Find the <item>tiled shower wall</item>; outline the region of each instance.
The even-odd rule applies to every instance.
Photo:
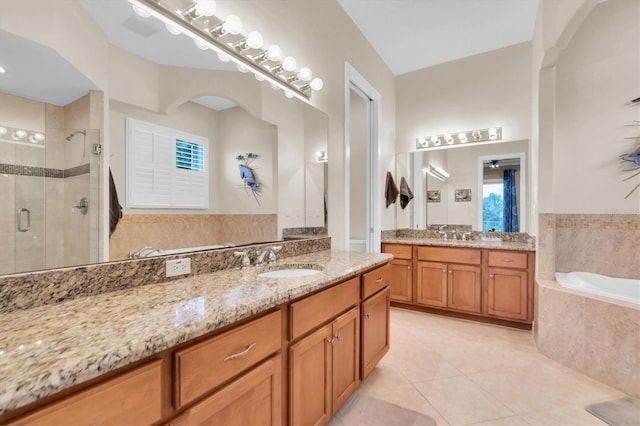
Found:
[[[538,251],[537,249],[538,265],[537,277],[553,281],[555,272],[583,271],[616,277],[640,279],[640,251],[638,247],[640,240],[640,215],[630,214],[539,214]]]
[[[117,260],[126,259],[129,252],[134,252],[146,246],[162,249],[193,247],[231,243],[238,245],[244,244],[273,241],[278,239],[277,230],[277,214],[267,214],[265,215],[125,215],[118,224],[116,230],[110,239],[110,260]]]

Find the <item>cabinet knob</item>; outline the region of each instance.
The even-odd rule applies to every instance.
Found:
[[[494,278],[494,274],[490,274],[489,276],[490,278]]]
[[[453,270],[451,270],[447,273],[452,274],[453,272]]]
[[[339,334],[335,336],[335,341],[339,342],[341,340],[341,336]]]
[[[442,272],[445,273],[446,273],[446,269],[442,269]]]
[[[335,338],[332,337],[331,339],[327,339],[327,343],[332,344],[330,345],[334,345],[335,341]]]
[[[409,270],[411,270],[411,267],[409,266],[406,268]]]
[[[365,317],[368,318],[372,317],[371,316],[371,314],[369,313],[365,313]]]

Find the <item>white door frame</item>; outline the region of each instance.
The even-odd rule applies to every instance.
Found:
[[[526,232],[527,218],[527,192],[526,192],[528,176],[527,177],[526,156],[526,152],[520,152],[516,153],[512,153],[478,156],[478,190],[477,195],[478,202],[478,217],[477,221],[479,230],[483,230],[483,162],[489,160],[502,160],[506,159],[519,158],[520,164],[520,184],[519,193],[520,197],[519,202],[519,211],[518,215],[520,232]]]
[[[345,150],[344,154],[345,170],[345,249],[349,251],[350,235],[350,121],[350,91],[352,87],[366,96],[369,100],[367,107],[368,122],[367,135],[367,181],[366,185],[367,203],[367,230],[366,251],[371,252],[379,252],[381,240],[381,226],[380,197],[381,181],[380,172],[379,127],[381,119],[381,110],[380,105],[381,97],[378,91],[349,63],[345,62],[345,117],[344,132]]]

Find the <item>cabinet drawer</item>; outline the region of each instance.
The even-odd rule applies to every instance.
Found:
[[[384,254],[385,253],[392,254],[395,259],[401,259],[412,260],[412,245],[394,244],[383,244],[382,250]]]
[[[291,323],[290,332],[290,338],[293,340],[336,316],[350,307],[356,304],[360,301],[360,277],[355,277],[343,283],[303,299],[290,305],[290,319]]]
[[[440,247],[418,247],[418,260],[425,261],[439,262],[456,263],[480,265],[481,261],[481,251],[477,249],[458,248]]]
[[[175,364],[176,408],[180,407],[250,367],[280,349],[281,345],[281,312],[277,311],[225,333],[175,353]]]
[[[527,260],[527,252],[502,251],[498,251],[490,250],[488,257],[488,264],[490,267],[493,266],[511,268],[525,269],[528,267]]]
[[[363,275],[363,292],[362,298],[363,300],[376,293],[380,290],[390,285],[391,277],[391,265],[388,264]]]
[[[148,364],[99,384],[40,410],[35,413],[9,424],[12,425],[77,425],[81,424],[104,425],[126,424],[133,425],[153,424],[161,419],[161,398],[162,386],[161,379],[162,361],[155,361]]]

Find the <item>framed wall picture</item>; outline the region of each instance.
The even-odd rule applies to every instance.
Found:
[[[456,189],[454,193],[454,201],[457,202],[471,202],[472,198],[471,197],[471,189]]]
[[[440,203],[441,201],[441,191],[439,190],[427,190],[427,202],[430,203]]]

